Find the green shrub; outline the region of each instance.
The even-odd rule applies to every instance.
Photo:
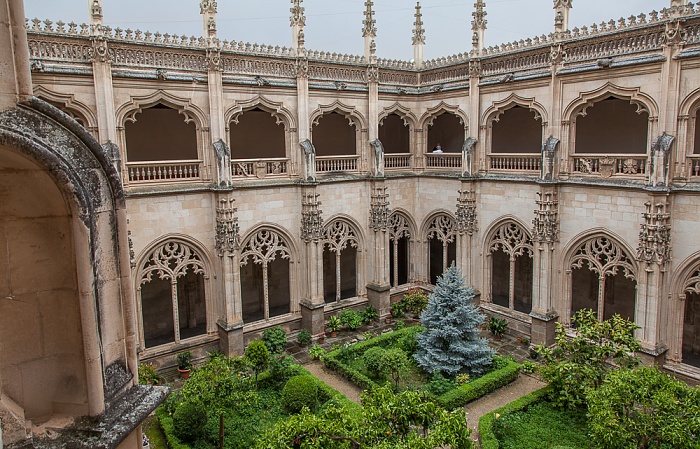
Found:
[[[314,377],[309,375],[300,375],[289,378],[282,391],[282,402],[285,408],[291,412],[296,413],[300,412],[303,407],[308,407],[311,411],[315,410],[318,403],[318,386]]]
[[[202,431],[207,421],[207,413],[206,409],[202,403],[195,399],[190,399],[185,401],[178,405],[173,416],[173,422],[175,434],[181,441],[188,442],[194,442],[202,435]]]
[[[156,385],[160,383],[161,379],[156,367],[152,364],[148,363],[139,363],[138,368],[138,374],[139,384],[144,385]]]
[[[368,305],[367,307],[360,312],[363,324],[368,324],[370,323],[379,317],[378,311],[371,305]]]
[[[339,315],[340,320],[342,324],[350,330],[354,330],[358,328],[362,325],[362,317],[355,311],[351,309],[344,309]]]
[[[428,297],[422,289],[414,288],[407,291],[404,295],[401,300],[404,304],[404,310],[417,316],[419,316],[425,309],[428,303]]]
[[[455,382],[451,379],[444,376],[438,371],[434,371],[434,372],[426,388],[429,392],[437,396],[439,396],[455,388]]]
[[[192,365],[191,364],[193,357],[190,351],[183,351],[177,355],[177,364],[179,369],[184,370],[191,369]]]
[[[363,362],[368,373],[372,377],[377,378],[381,373],[381,366],[382,358],[386,350],[384,348],[377,346],[369,348],[365,351],[362,357]]]
[[[394,382],[394,388],[398,391],[399,382],[402,376],[409,366],[409,361],[406,353],[398,348],[390,348],[385,351],[381,358],[380,364],[382,372],[390,376]]]
[[[156,415],[158,419],[158,422],[164,434],[169,449],[191,449],[190,446],[183,444],[181,440],[176,436],[172,416],[172,412],[168,412],[166,408],[160,406],[156,411]]]
[[[390,307],[390,312],[392,316],[392,317],[397,318],[403,317],[405,313],[405,303],[400,301],[393,303]]]
[[[269,369],[272,380],[280,384],[284,383],[292,376],[291,371],[291,366],[293,362],[293,357],[288,354],[278,354],[270,357]]]
[[[303,346],[308,345],[311,341],[311,335],[309,331],[305,329],[301,329],[297,335],[297,343]]]
[[[244,357],[246,361],[253,370],[255,374],[256,383],[258,378],[258,374],[266,370],[268,366],[270,358],[267,346],[262,340],[255,340],[250,342],[246,348]]]
[[[286,334],[283,329],[279,326],[275,326],[275,327],[267,329],[263,332],[263,341],[267,347],[269,354],[278,354],[282,352],[286,347],[287,343],[287,338]]]
[[[309,350],[308,352],[309,356],[313,359],[321,359],[326,352],[324,348],[323,348],[317,343],[315,343]]]
[[[477,379],[472,382],[462,385],[438,397],[438,404],[447,409],[453,409],[464,405],[480,397],[512,382],[518,377],[520,369],[520,365],[512,360],[506,360],[494,355],[494,369],[490,372]]]
[[[401,329],[405,328],[405,322],[401,321],[397,321],[395,325],[395,330],[401,330]]]

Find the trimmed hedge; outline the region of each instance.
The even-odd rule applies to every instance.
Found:
[[[291,365],[294,375],[307,375],[313,377],[318,390],[319,403],[323,404],[331,399],[341,405],[349,407],[353,412],[362,406],[350,400],[344,395],[311,374],[307,369],[300,365]],[[161,406],[156,411],[156,416],[165,436],[167,443],[169,449],[191,449],[191,447],[180,440],[175,434],[173,420],[165,408]],[[257,382],[261,383],[270,379],[270,373],[267,371],[260,374]]]
[[[502,407],[482,416],[479,420],[478,427],[481,445],[481,449],[499,449],[500,445],[493,431],[493,426],[495,419],[495,415],[500,414],[499,418],[511,413],[523,410],[532,405],[544,399],[550,391],[552,387],[548,386],[535,391],[516,400],[509,403]]]
[[[520,371],[520,365],[516,362],[495,356],[494,363],[500,361],[506,365],[501,368],[496,369],[469,383],[457,387],[438,397],[436,402],[442,407],[451,410],[464,405],[512,382],[518,378]]]
[[[380,386],[362,373],[350,367],[343,359],[347,357],[353,358],[358,357],[368,349],[372,347],[389,347],[402,337],[421,332],[424,329],[420,326],[412,326],[376,337],[366,341],[359,342],[351,346],[327,353],[324,357],[324,362],[325,366],[337,372],[363,389],[369,390]]]
[[[379,386],[374,380],[349,366],[343,359],[347,357],[358,357],[368,349],[374,347],[388,347],[403,338],[412,334],[417,334],[424,329],[420,326],[412,326],[383,335],[364,342],[360,342],[347,348],[337,350],[324,355],[324,364],[329,368],[337,372],[363,389],[370,390]],[[495,356],[494,361],[500,360],[504,366],[486,374],[472,382],[458,387],[436,398],[436,403],[445,409],[453,409],[464,405],[482,396],[514,381],[519,375],[520,367],[518,363]]]

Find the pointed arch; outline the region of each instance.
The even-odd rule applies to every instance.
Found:
[[[404,236],[415,240],[419,239],[418,229],[415,221],[408,210],[399,207],[392,209],[389,218],[389,230],[390,238],[397,237],[399,238]],[[400,216],[401,220],[397,219]]]
[[[486,124],[490,124],[494,121],[498,121],[500,116],[506,111],[514,107],[519,106],[535,112],[535,119],[541,119],[543,126],[546,126],[548,122],[548,116],[546,108],[532,97],[522,97],[515,93],[511,93],[508,97],[498,101],[494,101],[482,114],[481,123]]]
[[[98,126],[95,114],[88,106],[75,98],[75,94],[64,94],[53,91],[41,85],[36,85],[33,89],[34,95],[50,103],[62,105],[62,110],[74,118],[79,118],[83,120],[86,128],[92,132],[96,131]]]
[[[389,242],[388,252],[389,254],[389,266],[390,284],[394,288],[412,281],[415,277],[412,269],[416,242],[420,239],[417,234],[416,225],[410,214],[405,209],[397,208],[391,211],[388,224]]]
[[[666,340],[669,346],[667,357],[674,362],[681,363],[700,369],[700,251],[696,251],[685,259],[674,272],[672,277],[671,294],[670,300],[664,303],[667,313],[663,315],[669,317]]]
[[[177,96],[164,90],[160,89],[147,95],[139,96],[134,96],[116,109],[116,119],[118,126],[123,126],[127,121],[136,122],[136,115],[147,108],[160,104],[170,107],[176,110],[185,117],[185,123],[194,123],[198,130],[206,127],[208,122],[206,113],[189,99]]]
[[[351,125],[355,126],[357,133],[368,128],[367,120],[357,109],[356,107],[347,105],[338,100],[337,100],[332,103],[327,105],[320,105],[316,110],[311,113],[309,122],[311,126],[318,125],[318,122],[322,116],[332,112],[336,112],[346,117]]]
[[[227,109],[224,115],[226,126],[231,122],[238,123],[239,116],[246,111],[254,109],[260,109],[272,115],[276,120],[277,124],[283,124],[286,130],[290,132],[296,131],[297,127],[297,122],[293,113],[288,109],[283,106],[283,102],[276,102],[269,99],[262,95],[257,95],[247,100],[236,100],[231,107]]]
[[[603,86],[591,91],[583,92],[566,107],[562,116],[563,121],[569,121],[574,120],[576,116],[586,116],[586,110],[597,102],[602,100],[611,96],[628,101],[637,106],[637,113],[648,112],[650,120],[658,118],[659,110],[657,103],[652,97],[641,91],[641,88],[625,88],[614,84],[610,82],[606,82]]]
[[[364,245],[364,239],[359,224],[350,216],[343,214],[336,214],[328,219],[323,226],[323,286],[325,302],[330,303],[359,296],[364,277],[362,274],[364,265],[361,261]]]
[[[404,124],[408,126],[411,130],[415,129],[418,122],[418,119],[409,108],[403,105],[398,102],[396,102],[391,105],[383,108],[378,117],[378,122],[380,126],[384,120],[391,114],[395,114],[399,116],[403,119]]]
[[[449,211],[441,209],[434,211],[426,217],[421,227],[421,237],[424,238],[427,258],[427,266],[428,282],[435,284],[439,276],[457,259],[456,248],[457,225],[454,215]]]
[[[446,113],[450,113],[456,115],[463,126],[466,134],[469,127],[469,122],[467,114],[457,105],[451,105],[442,101],[437,105],[427,109],[425,113],[421,117],[419,122],[420,124],[420,129],[425,129],[433,124],[434,120],[439,116]]]

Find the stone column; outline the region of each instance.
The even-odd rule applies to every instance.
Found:
[[[0,61],[4,62],[0,84],[0,110],[15,107],[18,102],[26,100],[32,93],[32,85],[29,60],[29,54],[25,26],[25,18],[22,0],[4,1],[0,7],[0,43]]]
[[[636,256],[640,268],[637,278],[637,300],[635,310],[635,322],[642,328],[636,331],[636,337],[641,341],[643,351],[655,361],[667,349],[661,343],[661,304],[668,289],[668,267],[671,257],[671,237],[670,214],[666,212],[668,198],[664,195],[652,195],[649,201],[645,203],[646,210],[642,215],[643,219]]]
[[[240,255],[241,251],[238,219],[235,214],[237,210],[233,205],[234,199],[225,193],[219,195],[216,211],[216,229],[215,246],[221,266],[222,277],[223,309],[218,311],[217,327],[219,336],[219,346],[221,351],[228,356],[233,355],[242,355],[244,350],[240,270]]]
[[[372,188],[370,208],[370,221],[369,226],[373,233],[373,259],[372,268],[373,272],[372,281],[367,284],[367,294],[369,302],[379,313],[382,318],[389,313],[390,305],[390,291],[391,287],[389,275],[390,271],[389,262],[389,231],[388,227],[389,219],[389,206],[387,190],[384,184],[384,179],[377,179],[372,182]]]
[[[458,201],[456,213],[457,237],[456,243],[457,259],[457,266],[470,284],[474,285],[474,267],[473,235],[477,230],[478,221],[476,210],[476,193],[474,189],[474,184],[472,180],[463,179]]]
[[[317,183],[304,181],[302,185],[302,207],[301,236],[304,243],[303,252],[306,276],[303,282],[304,298],[300,301],[302,318],[302,328],[307,329],[311,334],[316,335],[324,330],[324,311],[323,270],[323,227],[321,204],[318,200],[319,195],[316,191]]]
[[[533,303],[530,315],[532,319],[531,338],[533,344],[542,344],[549,345],[554,342],[557,313],[553,305],[553,288],[554,280],[553,263],[558,240],[559,227],[558,208],[558,192],[555,187],[541,186],[540,192],[537,193],[535,216],[533,223],[534,252],[533,257]]]

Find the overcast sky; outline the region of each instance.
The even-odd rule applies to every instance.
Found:
[[[289,25],[290,0],[218,0],[218,31],[220,39],[284,46],[291,46],[291,31]],[[199,12],[199,0],[103,0],[104,23],[108,26],[182,35],[202,35],[202,24]],[[306,47],[310,49],[359,55],[363,53],[362,24],[365,0],[305,0],[303,4],[307,18],[305,31]],[[425,58],[430,59],[469,51],[471,47],[471,23],[474,0],[421,0],[423,19],[426,34]],[[554,13],[552,0],[486,0],[487,19],[486,46],[547,34],[553,31]],[[375,0],[374,8],[378,31],[377,50],[378,57],[408,60],[414,56],[411,44],[415,2],[410,0]],[[662,9],[670,5],[670,0],[574,0],[570,21],[571,28]],[[80,23],[89,21],[89,0],[25,0],[26,17]]]

